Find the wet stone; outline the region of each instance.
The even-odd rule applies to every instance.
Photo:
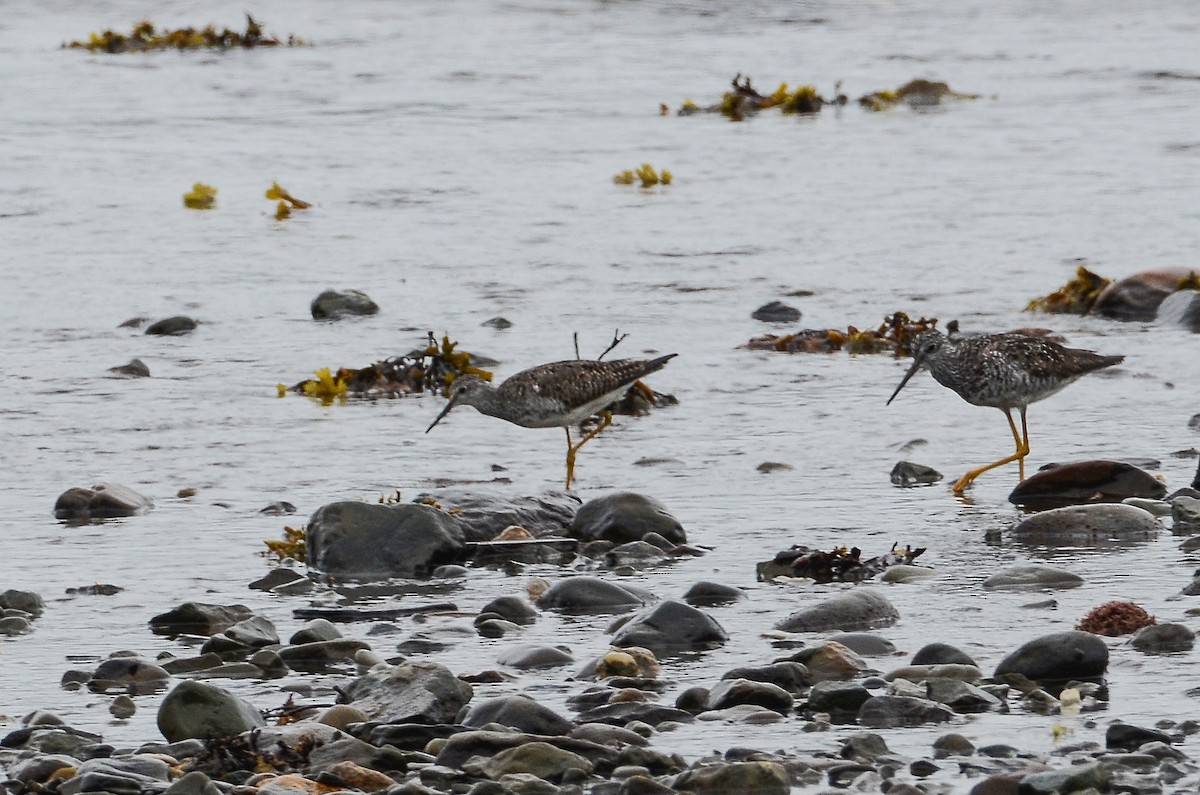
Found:
[[[786,715],[793,707],[793,697],[789,692],[774,684],[742,679],[723,679],[710,689],[706,709],[719,710],[738,705],[756,705]]]
[[[1094,460],[1048,466],[1020,483],[1009,495],[1010,502],[1027,508],[1044,509],[1083,504],[1119,502],[1129,497],[1159,499],[1166,493],[1166,487],[1149,473],[1130,463],[1107,460]]]
[[[1108,649],[1102,639],[1090,633],[1074,630],[1046,635],[1027,642],[1004,658],[997,667],[994,676],[1012,673],[1018,673],[1034,681],[1060,681],[1073,679],[1086,680],[1103,676],[1108,666]]]
[[[1191,271],[1181,268],[1167,268],[1140,272],[1114,282],[1105,287],[1093,305],[1092,311],[1102,316],[1124,321],[1147,321],[1154,320],[1163,301],[1175,291],[1180,281],[1188,276]]]
[[[341,632],[331,621],[319,618],[310,620],[294,633],[289,639],[289,643],[295,645],[324,641],[336,640],[343,637]]]
[[[335,320],[350,316],[363,316],[374,315],[379,311],[379,307],[365,292],[354,289],[338,291],[330,289],[322,292],[310,303],[310,313],[314,320]]]
[[[1187,496],[1177,496],[1171,502],[1171,514],[1173,522],[1173,532],[1179,534],[1200,533],[1200,499]]]
[[[671,515],[661,503],[649,497],[631,492],[618,492],[594,499],[584,504],[575,515],[568,532],[572,537],[585,541],[605,540],[618,544],[642,540],[648,533],[656,533],[674,544],[683,544],[687,542],[686,533],[677,519]]]
[[[571,613],[617,613],[640,607],[653,601],[653,597],[646,591],[613,583],[594,577],[583,575],[559,579],[539,598],[537,607]]]
[[[465,549],[462,528],[454,518],[427,505],[407,504],[386,505],[344,501],[328,504],[318,509],[309,520],[307,527],[306,562],[313,569],[329,575],[363,579],[427,575],[435,566],[460,557]]]
[[[1011,530],[1015,538],[1024,542],[1050,545],[1075,544],[1102,544],[1153,540],[1164,528],[1152,514],[1139,508],[1119,503],[1074,506],[1051,509],[1029,516]]]
[[[144,334],[159,336],[181,336],[189,333],[197,328],[198,322],[191,317],[181,316],[173,316],[157,321],[146,328]]]
[[[983,584],[983,588],[1013,590],[1054,589],[1063,589],[1079,587],[1084,583],[1083,577],[1054,567],[1037,564],[1022,564],[1007,568],[988,577]]]
[[[125,364],[108,368],[108,372],[114,373],[115,375],[128,378],[137,378],[150,377],[150,371],[147,365],[139,359],[135,358]]]
[[[523,645],[504,650],[496,659],[499,664],[523,670],[550,668],[569,664],[574,662],[574,657],[566,648],[546,645]]]
[[[535,623],[539,612],[524,599],[516,596],[501,596],[491,601],[480,610],[481,613],[494,613],[507,620],[520,625],[531,625]]]
[[[76,487],[67,490],[57,499],[54,509],[55,517],[60,520],[71,522],[134,516],[144,514],[154,507],[153,501],[130,488],[117,483],[100,483],[90,489]]]
[[[840,632],[828,637],[827,641],[840,643],[859,655],[866,657],[889,656],[897,652],[895,644],[883,637],[874,633],[864,632]]]
[[[943,479],[944,475],[931,467],[907,461],[899,461],[891,471],[890,476],[891,484],[904,488],[934,484]]]
[[[858,713],[857,722],[862,726],[870,728],[893,728],[903,726],[915,726],[927,723],[938,723],[953,720],[954,712],[946,706],[927,699],[910,697],[885,695],[872,697],[863,704]]]
[[[548,707],[523,694],[507,695],[471,704],[462,718],[461,723],[467,727],[478,728],[491,724],[498,724],[531,734],[551,736],[565,735],[575,727],[575,723],[560,715]]]
[[[800,650],[791,657],[792,661],[801,663],[806,667],[809,681],[816,682],[831,680],[843,680],[852,678],[869,667],[864,659],[847,647],[835,641],[829,641],[818,646]]]
[[[1162,623],[1141,628],[1136,632],[1131,640],[1131,645],[1140,651],[1148,653],[1164,653],[1190,650],[1195,645],[1195,633],[1188,627],[1182,624],[1174,623]]]
[[[827,712],[833,714],[857,714],[862,705],[873,696],[862,683],[827,680],[815,684],[808,693],[806,707],[811,712]]]
[[[775,624],[776,629],[789,632],[812,632],[838,629],[847,631],[875,629],[893,625],[899,618],[898,610],[878,591],[873,589],[857,589],[852,591],[841,593],[827,599],[815,606],[797,611]]]
[[[752,313],[751,317],[756,320],[769,323],[791,323],[798,322],[802,315],[801,311],[783,302],[776,300],[761,306]]]
[[[224,605],[195,602],[186,602],[175,608],[151,618],[149,622],[151,629],[155,634],[168,635],[212,635],[225,630],[240,621],[246,620],[253,615],[251,609],[242,604]]]
[[[157,717],[157,724],[160,731],[170,743],[192,738],[204,739],[234,736],[248,730],[265,726],[265,722],[258,710],[248,703],[222,688],[200,682],[183,681],[165,697],[160,705]]]
[[[402,723],[412,722],[445,723],[453,722],[459,711],[472,697],[473,689],[443,666],[433,662],[406,662],[398,665],[374,668],[352,682],[345,691],[352,704],[370,714],[375,720]]]
[[[728,605],[747,598],[746,592],[737,587],[709,581],[700,581],[692,585],[684,595],[683,600],[694,607],[712,607]]]
[[[666,600],[637,614],[621,627],[612,639],[612,645],[619,647],[635,646],[647,648],[657,656],[710,649],[724,644],[730,637],[711,616],[678,600]]]
[[[923,646],[914,656],[910,664],[914,666],[923,665],[943,665],[950,664],[976,666],[975,662],[968,654],[949,644],[935,642]]]
[[[743,679],[773,684],[794,695],[798,694],[810,684],[810,677],[807,667],[801,663],[793,661],[784,661],[763,666],[751,667],[741,667],[729,670],[722,675],[721,679]]]
[[[44,612],[45,603],[41,596],[33,592],[14,589],[8,589],[0,594],[0,607],[4,610],[13,610],[20,611],[30,617],[38,617]]]

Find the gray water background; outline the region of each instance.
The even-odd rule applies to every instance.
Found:
[[[954,477],[1011,449],[1001,414],[968,405],[924,375],[884,407],[906,364],[886,356],[768,354],[739,349],[752,335],[805,327],[873,326],[894,310],[958,320],[968,332],[1048,325],[1075,345],[1128,356],[1120,369],[1087,379],[1031,409],[1032,465],[1086,458],[1154,458],[1169,489],[1190,483],[1196,460],[1170,456],[1200,442],[1186,420],[1198,411],[1196,337],[1177,329],[1083,317],[1025,315],[1021,307],[1069,279],[1080,257],[1105,276],[1193,263],[1200,242],[1197,8],[1187,3],[1060,2],[628,3],[263,2],[249,9],[272,33],[305,37],[311,48],[107,55],[57,49],[60,42],[148,17],[161,26],[242,26],[243,5],[228,3],[14,3],[1,18],[0,265],[6,394],[0,412],[6,479],[0,533],[0,586],[37,590],[50,604],[31,635],[0,642],[0,731],[39,707],[121,745],[156,738],[153,695],[127,723],[109,719],[106,697],[59,689],[60,673],[123,649],[191,654],[184,644],[149,634],[146,619],[185,600],[249,604],[290,634],[306,598],[266,596],[245,586],[268,570],[262,543],[328,501],[416,495],[440,479],[490,480],[503,465],[501,492],[528,495],[562,485],[561,432],[524,430],[462,409],[426,437],[440,397],[325,406],[274,390],[321,367],[358,366],[420,346],[428,329],[501,361],[500,377],[548,360],[598,354],[620,328],[619,354],[680,353],[651,383],[681,401],[644,419],[624,418],[580,454],[577,493],[585,499],[628,488],[660,499],[710,554],[628,578],[668,597],[705,578],[745,587],[749,601],[711,611],[733,637],[722,650],[667,664],[680,686],[713,683],[725,669],[776,657],[765,635],[776,621],[836,587],[755,583],[753,564],[794,543],[856,545],[875,555],[896,542],[925,546],[936,580],[885,589],[903,619],[883,633],[907,654],[875,663],[886,670],[932,639],[960,645],[987,671],[1028,638],[1071,627],[1089,608],[1113,598],[1134,599],[1160,618],[1197,625],[1177,593],[1198,563],[1170,536],[1122,549],[1038,549],[1011,540],[1013,467],[984,475],[963,502],[944,486],[900,491],[887,481],[894,462],[910,457]],[[975,740],[1048,750],[1056,720],[1095,740],[1112,717],[1143,724],[1194,716],[1195,654],[1145,656],[1113,640],[1109,706],[1096,725],[1022,713],[963,718],[953,728]],[[739,71],[765,93],[783,81],[856,96],[925,76],[981,99],[873,114],[852,106],[804,119],[770,112],[746,121],[658,115],[658,104],[714,103]],[[569,643],[581,661],[603,650],[606,619],[544,617],[520,638],[478,639],[465,616],[435,619],[420,628],[457,639],[439,658],[463,674],[494,667],[500,649],[530,641]],[[692,756],[739,743],[784,750],[828,749],[853,728],[812,736],[784,726],[690,725],[656,742]],[[57,524],[50,509],[61,490],[108,480],[125,483],[156,499],[150,515],[81,528]],[[984,592],[980,583],[1002,566],[1045,561],[1084,575],[1086,587],[1056,594],[1057,610],[1019,609],[1045,595]],[[325,287],[364,289],[383,306],[376,317],[334,324],[311,321],[307,303]],[[559,569],[536,566],[519,576],[478,569],[450,596],[465,612]],[[556,704],[579,687],[560,669],[477,690],[477,698],[521,688]],[[186,338],[154,338],[117,325],[133,316],[194,315],[203,325]],[[798,290],[802,322],[775,330],[749,319],[753,308]],[[646,162],[675,173],[672,186],[648,191],[611,183],[611,175]],[[275,180],[316,207],[278,223],[262,192]],[[886,732],[891,747],[919,755],[945,727]],[[228,683],[263,709],[284,703],[280,682]],[[179,198],[198,180],[220,189],[215,211],[185,211]],[[99,581],[126,588],[116,597],[67,597],[64,589]],[[153,378],[116,381],[105,371],[138,356]],[[278,498],[300,507],[291,520],[257,513]],[[497,315],[514,322],[505,332],[480,326]],[[766,460],[793,466],[766,476],[755,469]]]

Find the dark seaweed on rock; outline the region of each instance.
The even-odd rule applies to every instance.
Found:
[[[85,49],[92,52],[116,53],[195,49],[220,49],[289,46],[305,46],[305,41],[291,34],[285,42],[264,33],[262,26],[247,13],[246,32],[238,32],[225,28],[219,31],[212,25],[199,29],[192,27],[158,30],[148,19],[136,23],[129,34],[119,33],[110,29],[90,34],[87,40],[76,40],[63,44],[63,48]]]
[[[192,769],[204,771],[215,778],[238,771],[265,771],[286,772],[302,770],[308,766],[309,754],[324,743],[310,736],[302,737],[294,748],[279,740],[274,747],[264,748],[259,747],[260,729],[254,729],[247,733],[226,738],[209,739],[205,743],[205,750],[194,762]]]
[[[898,544],[894,544],[889,552],[863,561],[860,548],[838,547],[828,552],[811,548],[804,545],[794,545],[788,549],[778,552],[773,560],[757,564],[758,580],[769,580],[779,576],[806,577],[823,583],[837,581],[859,581],[873,577],[891,566],[903,564],[908,565],[925,552],[927,548],[912,548],[907,545],[902,549],[897,549]]]
[[[750,339],[744,347],[754,350],[772,350],[782,352],[829,353],[844,349],[852,353],[879,353],[890,352],[896,355],[910,355],[910,346],[913,339],[922,332],[936,328],[939,319],[922,317],[914,321],[905,312],[897,312],[884,318],[883,323],[874,329],[860,330],[851,324],[845,331],[834,329],[814,329],[804,330],[787,335],[768,334]]]

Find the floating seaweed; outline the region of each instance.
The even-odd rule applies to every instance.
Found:
[[[644,163],[635,170],[627,170],[619,173],[613,177],[613,183],[628,185],[640,180],[642,188],[651,188],[658,184],[671,185],[673,178],[671,172],[664,169],[660,172],[656,172],[654,168],[648,163]]]
[[[937,318],[912,320],[905,312],[897,312],[885,317],[881,325],[874,329],[860,330],[854,326],[848,326],[845,331],[834,329],[809,329],[786,335],[768,334],[750,339],[744,347],[754,350],[770,350],[793,353],[830,353],[844,349],[852,353],[879,353],[890,352],[896,355],[910,355],[910,345],[915,336],[924,331],[935,329],[938,322]]]
[[[1143,608],[1133,602],[1114,600],[1094,608],[1077,624],[1076,629],[1108,637],[1116,637],[1134,632],[1144,627],[1156,624],[1156,619]]]
[[[890,109],[901,103],[916,107],[939,105],[944,98],[957,99],[977,99],[980,95],[953,91],[946,83],[919,79],[915,79],[894,90],[883,90],[870,93],[858,98],[859,105],[873,111],[880,111]]]
[[[316,371],[313,378],[302,381],[290,387],[280,384],[276,386],[280,397],[291,391],[320,400],[323,405],[331,405],[335,400],[343,402],[350,397],[363,398],[394,397],[405,394],[441,391],[446,395],[454,379],[462,375],[473,374],[490,381],[493,376],[491,372],[475,366],[470,353],[457,350],[457,344],[444,335],[440,346],[430,331],[426,347],[402,356],[392,357],[361,368],[340,368],[335,373],[326,368]]]
[[[63,44],[62,48],[83,49],[93,52],[117,53],[196,49],[223,49],[284,46],[305,46],[306,42],[291,34],[284,42],[275,37],[264,34],[262,26],[247,13],[246,32],[238,32],[225,28],[219,31],[211,25],[201,29],[190,27],[171,30],[167,29],[159,30],[148,19],[136,23],[129,34],[119,33],[110,29],[90,34],[87,40],[74,40]]]
[[[183,202],[186,207],[192,209],[212,209],[215,203],[216,195],[219,191],[213,187],[197,181],[193,186],[191,191],[183,195]]]
[[[838,547],[828,552],[801,545],[795,545],[777,553],[773,560],[757,564],[757,574],[759,581],[770,580],[780,576],[809,578],[822,583],[837,581],[859,581],[872,578],[893,565],[908,565],[925,552],[926,548],[913,549],[907,545],[902,549],[897,549],[898,544],[893,544],[889,552],[866,560],[861,560],[861,550],[857,548]]]
[[[311,204],[292,196],[275,181],[265,193],[267,200],[278,201],[274,218],[277,220],[282,220],[290,216],[293,209],[301,210],[310,208]]]
[[[297,560],[305,560],[306,554],[306,527],[295,528],[286,525],[283,530],[285,539],[279,540],[265,540],[264,543],[268,550],[268,554],[274,555],[281,561],[286,558],[291,558]]]
[[[1026,311],[1040,311],[1050,313],[1087,314],[1099,296],[1113,280],[1097,275],[1080,264],[1073,278],[1053,293],[1031,300],[1026,307]]]
[[[702,113],[719,113],[734,121],[739,121],[762,110],[778,107],[784,114],[816,114],[826,105],[843,106],[848,100],[840,91],[841,83],[836,84],[833,99],[826,99],[813,84],[802,84],[792,91],[785,81],[770,95],[763,95],[753,87],[749,76],[743,77],[739,72],[731,82],[731,90],[725,92],[717,103],[703,108],[691,100],[684,101],[676,115],[684,116]]]

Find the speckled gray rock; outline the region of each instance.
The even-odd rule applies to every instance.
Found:
[[[407,662],[392,666],[377,666],[349,684],[345,691],[354,706],[365,711],[376,721],[396,723],[451,723],[473,696],[471,685],[459,679],[445,666],[432,662]]]
[[[1049,566],[1037,564],[1021,564],[1006,568],[988,577],[983,584],[983,588],[1013,590],[1058,589],[1074,588],[1083,584],[1083,578],[1073,573]]]
[[[1095,762],[1090,764],[1078,765],[1056,770],[1028,774],[1020,780],[1019,792],[1031,795],[1082,792],[1107,792],[1112,778],[1112,772],[1104,762]]]
[[[855,631],[874,629],[893,625],[899,618],[898,610],[876,589],[860,588],[835,595],[813,606],[795,612],[775,624],[776,629],[789,632],[811,632],[833,630]]]
[[[1195,642],[1195,633],[1188,627],[1182,624],[1174,623],[1164,623],[1143,627],[1136,632],[1131,641],[1131,645],[1140,651],[1151,653],[1161,653],[1185,651],[1191,649]]]
[[[314,320],[335,320],[349,316],[367,316],[376,314],[379,310],[379,306],[364,292],[356,289],[350,289],[339,291],[328,289],[319,294],[311,303],[309,310]]]
[[[1103,544],[1153,540],[1164,528],[1150,512],[1133,506],[1117,503],[1070,506],[1043,511],[1027,517],[1012,529],[1012,534],[1018,540],[1054,546],[1060,544]]]
[[[312,515],[307,526],[306,561],[309,567],[328,575],[353,578],[411,577],[429,574],[437,565],[458,559],[463,554],[464,538],[460,525],[452,516],[427,505],[409,504],[386,505],[344,501],[324,505]]]
[[[1074,630],[1049,634],[1027,642],[1004,658],[996,668],[995,676],[1016,672],[1036,681],[1059,681],[1071,679],[1088,680],[1103,676],[1107,669],[1108,657],[1108,648],[1102,639],[1090,633]]]
[[[686,533],[677,519],[671,515],[661,503],[649,497],[631,492],[618,492],[588,501],[577,512],[568,531],[571,536],[585,541],[604,540],[619,544],[641,540],[650,533],[656,533],[674,544],[686,543]]]
[[[711,616],[679,600],[666,600],[638,613],[620,628],[611,640],[614,647],[640,646],[649,649],[657,656],[712,649],[725,643],[729,636]]]
[[[1200,532],[1200,499],[1183,495],[1174,497],[1171,501],[1171,512],[1174,531],[1178,533],[1193,533]]]
[[[1002,703],[999,698],[969,683],[958,679],[942,678],[931,678],[926,681],[926,697],[949,707],[957,713],[977,713],[999,708]]]
[[[261,713],[250,704],[222,688],[196,681],[183,681],[162,700],[157,716],[157,724],[160,731],[170,743],[191,738],[205,739],[229,737],[266,725]]]

